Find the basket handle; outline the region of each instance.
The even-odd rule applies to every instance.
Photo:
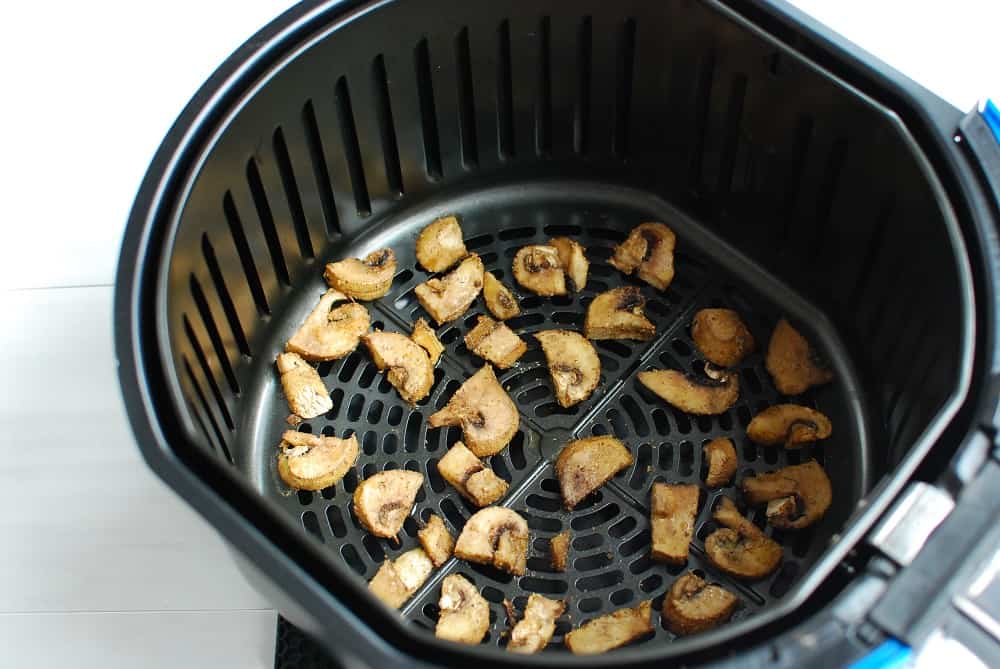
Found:
[[[1000,109],[991,99],[985,99],[979,103],[976,109],[968,113],[959,124],[959,132],[955,136],[955,141],[964,144],[978,163],[983,173],[984,180],[999,208],[1000,206]]]

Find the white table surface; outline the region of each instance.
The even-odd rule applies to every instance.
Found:
[[[135,449],[118,391],[112,349],[111,287],[123,224],[141,176],[166,130],[194,90],[243,39],[291,4],[286,0],[177,0],[161,4],[96,0],[84,3],[22,3],[5,8],[0,37],[3,78],[0,235],[1,314],[0,366],[4,371],[0,429],[6,449],[0,469],[0,667],[229,667],[247,669],[272,666],[275,613],[240,577],[215,533],[148,472]],[[989,93],[1000,100],[1000,59],[990,50],[1000,14],[997,0],[950,0],[946,3],[915,3],[910,0],[796,0],[796,4],[964,110]]]

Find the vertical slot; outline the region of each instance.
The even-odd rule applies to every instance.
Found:
[[[551,56],[551,38],[550,17],[546,16],[541,19],[539,27],[539,62],[538,85],[538,101],[536,111],[536,131],[535,135],[536,153],[540,156],[547,156],[551,154],[552,144],[552,129]]]
[[[478,165],[478,146],[476,128],[474,93],[468,28],[464,26],[455,39],[455,56],[457,67],[457,86],[462,162],[465,169],[475,169]]]
[[[364,173],[364,169],[348,87],[345,76],[341,76],[336,83],[334,100],[341,132],[342,141],[356,205],[356,211],[360,217],[368,217],[371,213],[371,204]]]
[[[203,233],[202,238],[202,253],[204,258],[218,298],[221,303],[235,341],[240,352],[247,356],[252,356],[248,342],[236,311],[234,303],[225,283],[224,278],[220,269],[214,249],[207,235]]]
[[[214,433],[217,439],[217,444],[222,451],[229,462],[233,464],[233,460],[228,449],[224,436],[215,419],[213,414],[209,408],[206,398],[202,389],[195,376],[186,356],[182,356],[184,367],[190,383],[194,390],[204,413],[208,419]]]
[[[442,167],[439,140],[439,134],[435,107],[428,42],[423,38],[418,44],[415,51],[415,62],[417,86],[421,117],[425,159],[425,170],[430,179],[436,181],[442,179]]]
[[[589,141],[592,65],[592,20],[589,15],[582,19],[578,33],[577,73],[578,71],[577,95],[574,113],[573,144],[575,154],[582,155],[587,153]]]
[[[628,153],[629,125],[633,86],[636,22],[632,17],[625,21],[620,34],[617,47],[616,90],[614,126],[612,138],[612,152],[618,159],[624,159]]]
[[[194,353],[201,369],[209,385],[209,387],[215,399],[225,423],[229,430],[234,430],[234,422],[226,404],[220,389],[205,355],[203,348],[194,333],[187,315],[182,317],[185,334]]]
[[[718,192],[725,198],[731,191],[736,159],[739,144],[740,128],[747,86],[747,76],[739,73],[733,80],[726,114],[724,142],[720,165]]]
[[[498,29],[497,88],[497,115],[499,148],[500,160],[506,160],[515,156],[513,110],[512,73],[510,46],[510,30],[509,21],[503,20]]]
[[[251,194],[259,219],[271,260],[278,280],[286,285],[290,285],[290,281],[282,250],[275,226],[272,213],[259,173],[255,158],[251,158],[247,161],[246,172],[246,177]]]
[[[314,254],[299,190],[290,159],[282,128],[278,127],[274,132],[272,138],[272,146],[289,209],[300,252],[303,258],[312,259]]]
[[[302,121],[311,162],[324,216],[328,238],[333,239],[341,234],[339,219],[325,155],[322,146],[322,142],[313,104],[311,100],[307,100],[303,107],[302,114]]]
[[[260,315],[265,316],[270,314],[269,308],[249,245],[242,224],[235,207],[231,194],[228,190],[223,197],[223,209],[226,220],[245,274],[250,291]]]
[[[801,189],[803,172],[804,172],[814,127],[813,119],[808,116],[800,116],[795,131],[791,153],[791,160],[788,165],[788,171],[785,178],[786,187],[780,214],[781,226],[778,237],[784,241],[789,239],[794,216],[795,208]]]
[[[814,257],[818,257],[821,253],[826,242],[831,221],[833,207],[840,181],[846,161],[847,151],[847,140],[839,137],[833,144],[831,148],[816,199],[816,231],[813,243],[812,252]]]
[[[850,294],[849,305],[859,305],[862,297],[867,291],[873,270],[880,261],[886,239],[886,232],[895,208],[895,199],[891,195],[886,197],[877,212],[872,226],[873,230],[867,245],[863,262],[859,265],[858,278]]]
[[[226,349],[221,337],[216,323],[212,315],[203,291],[196,277],[193,273],[189,275],[189,288],[203,324],[231,390],[237,396],[240,392],[240,386],[230,363]]]
[[[694,145],[692,149],[690,180],[691,185],[694,190],[700,190],[705,149],[707,137],[708,119],[714,75],[716,58],[715,48],[711,48],[703,55],[698,73],[694,102]]]
[[[373,61],[373,70],[375,105],[380,133],[387,181],[392,193],[397,197],[402,197],[404,193],[397,139],[394,122],[388,85],[388,80],[383,56],[379,54]]]

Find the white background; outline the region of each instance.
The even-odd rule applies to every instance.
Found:
[[[290,4],[287,0],[173,0],[163,3],[94,1],[6,3],[0,21],[0,285],[5,288],[0,305],[0,366],[4,371],[0,410],[0,439],[6,447],[0,471],[0,665],[15,667],[269,667],[273,645],[274,613],[237,575],[222,545],[209,528],[147,472],[136,453],[118,395],[111,344],[111,287],[123,224],[142,175],[163,135],[194,91],[243,40]],[[988,94],[1000,99],[1000,49],[997,45],[999,0],[920,2],[909,0],[795,0],[795,4],[965,111]]]

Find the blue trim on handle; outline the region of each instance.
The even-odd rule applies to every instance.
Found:
[[[1000,143],[1000,109],[994,104],[992,100],[987,99],[980,112],[987,124],[990,128],[997,142]]]
[[[909,661],[912,651],[909,647],[895,639],[889,639],[873,650],[866,656],[851,665],[848,669],[900,669]]]

